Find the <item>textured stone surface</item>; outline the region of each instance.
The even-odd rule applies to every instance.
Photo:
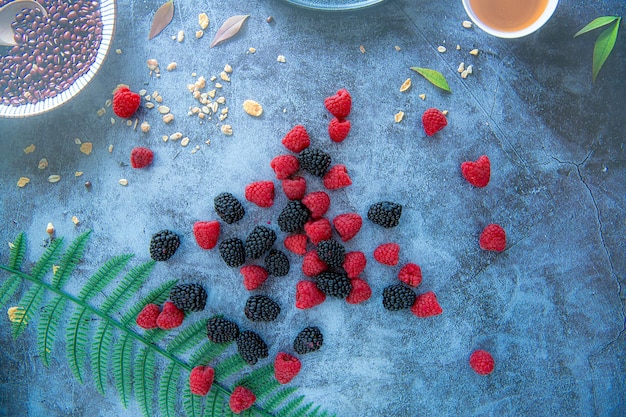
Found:
[[[70,239],[86,229],[94,230],[85,260],[66,288],[72,293],[111,255],[136,252],[135,264],[147,260],[150,235],[166,227],[182,235],[181,248],[168,262],[157,264],[145,291],[173,277],[204,282],[209,291],[208,308],[195,319],[220,312],[262,335],[270,347],[269,362],[278,351],[289,349],[294,336],[307,325],[319,326],[324,334],[324,348],[302,358],[303,370],[293,382],[308,399],[342,416],[559,415],[626,415],[624,316],[626,159],[624,155],[626,50],[622,34],[594,86],[591,81],[591,56],[596,33],[573,38],[575,32],[596,16],[625,12],[621,0],[580,4],[564,0],[543,30],[519,40],[500,40],[460,25],[467,18],[460,2],[390,1],[360,12],[326,14],[299,9],[279,1],[218,2],[176,2],[175,20],[158,38],[146,42],[153,2],[118,2],[119,18],[112,50],[101,73],[76,100],[48,114],[25,120],[0,120],[3,155],[0,161],[1,262],[6,263],[6,243],[22,230],[29,236],[29,261],[42,254],[47,222],[53,222],[59,235]],[[269,161],[285,151],[279,140],[297,123],[305,124],[315,144],[347,166],[354,185],[331,193],[329,217],[354,210],[364,217],[370,204],[387,198],[405,206],[399,227],[385,231],[366,220],[360,234],[345,247],[365,252],[369,261],[363,277],[373,288],[372,300],[356,307],[334,299],[306,312],[294,308],[295,283],[301,278],[300,259],[294,255],[289,276],[271,280],[261,289],[282,305],[281,317],[270,325],[248,322],[242,310],[248,295],[237,270],[225,267],[216,250],[205,252],[193,242],[193,221],[218,219],[212,208],[213,196],[227,190],[243,201],[244,186],[253,181],[274,179]],[[38,359],[34,328],[13,342],[5,315],[1,327],[0,416],[139,416],[136,402],[124,410],[111,383],[105,397],[97,393],[92,382],[82,385],[74,380],[65,360],[63,343],[56,343],[54,360],[46,370]],[[396,280],[398,269],[378,265],[371,256],[375,246],[391,240],[401,244],[401,263],[419,263],[425,279],[416,292],[436,291],[444,314],[421,320],[407,312],[387,312],[382,305],[382,289]],[[119,82],[136,90],[159,91],[177,119],[165,126],[156,110],[141,109],[136,118],[153,126],[147,135],[117,119],[112,126],[110,107],[102,118],[95,115]],[[222,82],[234,135],[225,137],[213,121],[203,122],[186,114],[196,104],[185,86],[197,75],[218,76],[226,63],[232,66],[231,82]],[[345,143],[331,143],[325,131],[330,118],[322,100],[344,86],[353,94],[352,129]],[[275,219],[286,201],[277,181],[276,206],[264,210],[246,203],[247,217],[236,225],[224,225],[222,237],[245,237],[257,223],[276,226]],[[492,162],[492,182],[484,189],[474,189],[460,176],[460,163],[487,154]],[[498,254],[481,252],[477,243],[482,226],[496,221],[507,230],[507,250]],[[222,21],[233,14],[251,14],[243,30],[234,38],[210,50],[210,40]],[[430,139],[424,135],[419,117],[428,106],[449,110],[448,127]],[[467,363],[474,349],[490,350],[497,364],[493,375],[477,376]],[[453,94],[442,93],[410,69],[411,65],[438,69],[448,78]],[[154,165],[144,171],[128,166],[131,148],[146,145],[155,151]],[[264,106],[264,116],[252,119],[241,107],[245,99],[254,99]],[[201,40],[194,37],[199,12],[206,11],[212,22]],[[188,148],[160,138],[178,131],[191,138]],[[161,78],[150,77],[146,64],[150,57],[161,62]],[[460,62],[474,65],[474,73],[463,81],[456,70]],[[81,154],[74,138],[94,143],[92,155]],[[170,39],[182,28],[188,34],[182,45]],[[322,189],[321,181],[307,176],[309,190]],[[21,175],[32,179],[23,190],[15,186]],[[409,76],[414,84],[407,93],[398,90]],[[36,168],[42,156],[51,162],[45,171]],[[402,109],[406,118],[396,125],[392,116]],[[59,184],[47,183],[50,174],[62,175]],[[22,149],[34,142],[36,151],[26,156]],[[179,67],[171,73],[164,69],[173,60]],[[467,53],[475,47],[481,51],[475,58]],[[117,183],[122,177],[130,182],[125,188]]]

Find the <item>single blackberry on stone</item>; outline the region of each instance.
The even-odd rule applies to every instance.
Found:
[[[317,250],[318,255],[321,260],[325,262],[328,266],[333,267],[339,267],[343,265],[345,258],[345,249],[343,245],[332,239],[324,240],[318,243]]]
[[[402,211],[402,206],[399,204],[387,201],[383,201],[371,205],[368,211],[367,216],[369,220],[376,224],[386,228],[390,228],[398,226]]]
[[[245,250],[243,241],[241,239],[234,237],[222,241],[219,245],[219,251],[222,258],[227,265],[231,267],[239,267],[245,263]]]
[[[247,318],[254,322],[262,321],[267,322],[275,320],[280,313],[281,309],[278,303],[264,295],[253,295],[248,298],[244,308],[244,312]]]
[[[258,360],[268,357],[268,347],[258,334],[252,331],[247,330],[240,333],[236,340],[238,352],[245,361],[250,365],[256,364]]]
[[[415,292],[411,289],[401,284],[395,284],[385,288],[383,291],[383,305],[387,310],[395,311],[410,308],[413,304],[415,302],[416,296]]]
[[[245,249],[246,257],[252,259],[257,259],[270,249],[276,240],[277,237],[275,232],[267,227],[263,226],[256,226],[248,236],[245,241]]]
[[[205,307],[207,298],[207,294],[204,288],[198,284],[183,284],[175,286],[171,289],[169,297],[170,299],[178,309],[185,311],[202,311]]]
[[[304,354],[316,351],[322,347],[323,343],[323,336],[319,328],[314,326],[309,326],[311,327],[307,327],[300,332],[295,339],[293,345],[294,350],[299,354]]]
[[[306,148],[298,154],[298,158],[300,167],[315,176],[322,178],[327,171],[331,163],[331,158],[329,154],[317,148]]]
[[[279,215],[277,221],[282,232],[289,233],[295,233],[301,231],[310,216],[310,211],[300,200],[291,200],[283,209]]]
[[[237,324],[220,316],[216,316],[208,319],[206,326],[207,328],[207,335],[208,339],[216,343],[225,343],[235,341],[239,335],[239,328]]]
[[[153,260],[158,261],[167,261],[176,251],[180,244],[180,239],[178,235],[169,230],[161,230],[153,235],[150,242],[150,255]]]
[[[285,253],[279,250],[275,249],[271,249],[267,256],[266,256],[264,260],[265,264],[265,268],[269,273],[270,275],[279,277],[284,276],[288,274],[290,269],[290,264],[288,258]]]
[[[352,289],[351,281],[345,273],[339,273],[326,271],[319,274],[316,278],[316,284],[318,289],[327,295],[339,298],[346,298],[350,293]]]
[[[243,218],[245,211],[243,206],[236,197],[229,193],[223,192],[214,198],[214,209],[223,221],[229,224],[235,223]]]

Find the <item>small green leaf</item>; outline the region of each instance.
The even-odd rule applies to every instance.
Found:
[[[426,68],[414,67],[410,67],[410,69],[416,72],[424,77],[430,82],[436,86],[448,92],[452,92],[445,77],[438,71]]]
[[[618,18],[611,26],[602,32],[596,41],[593,53],[593,81],[594,83],[600,70],[610,54],[616,42],[618,34],[619,25],[621,18]]]
[[[603,16],[595,19],[588,24],[574,35],[575,38],[580,35],[588,32],[597,28],[604,26],[613,22],[619,18],[616,16]]]

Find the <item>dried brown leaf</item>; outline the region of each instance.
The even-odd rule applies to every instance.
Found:
[[[149,40],[155,37],[166,27],[167,27],[172,20],[174,12],[174,4],[173,0],[169,0],[159,8],[154,15],[152,25],[149,34]]]
[[[247,19],[250,15],[237,15],[229,18],[225,21],[217,32],[210,46],[211,48],[220,43],[230,38],[239,32],[243,24]]]

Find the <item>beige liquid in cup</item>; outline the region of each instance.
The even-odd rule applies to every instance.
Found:
[[[485,24],[493,29],[501,31],[510,32],[521,30],[526,28],[538,20],[548,5],[548,0],[468,0],[477,18]]]

